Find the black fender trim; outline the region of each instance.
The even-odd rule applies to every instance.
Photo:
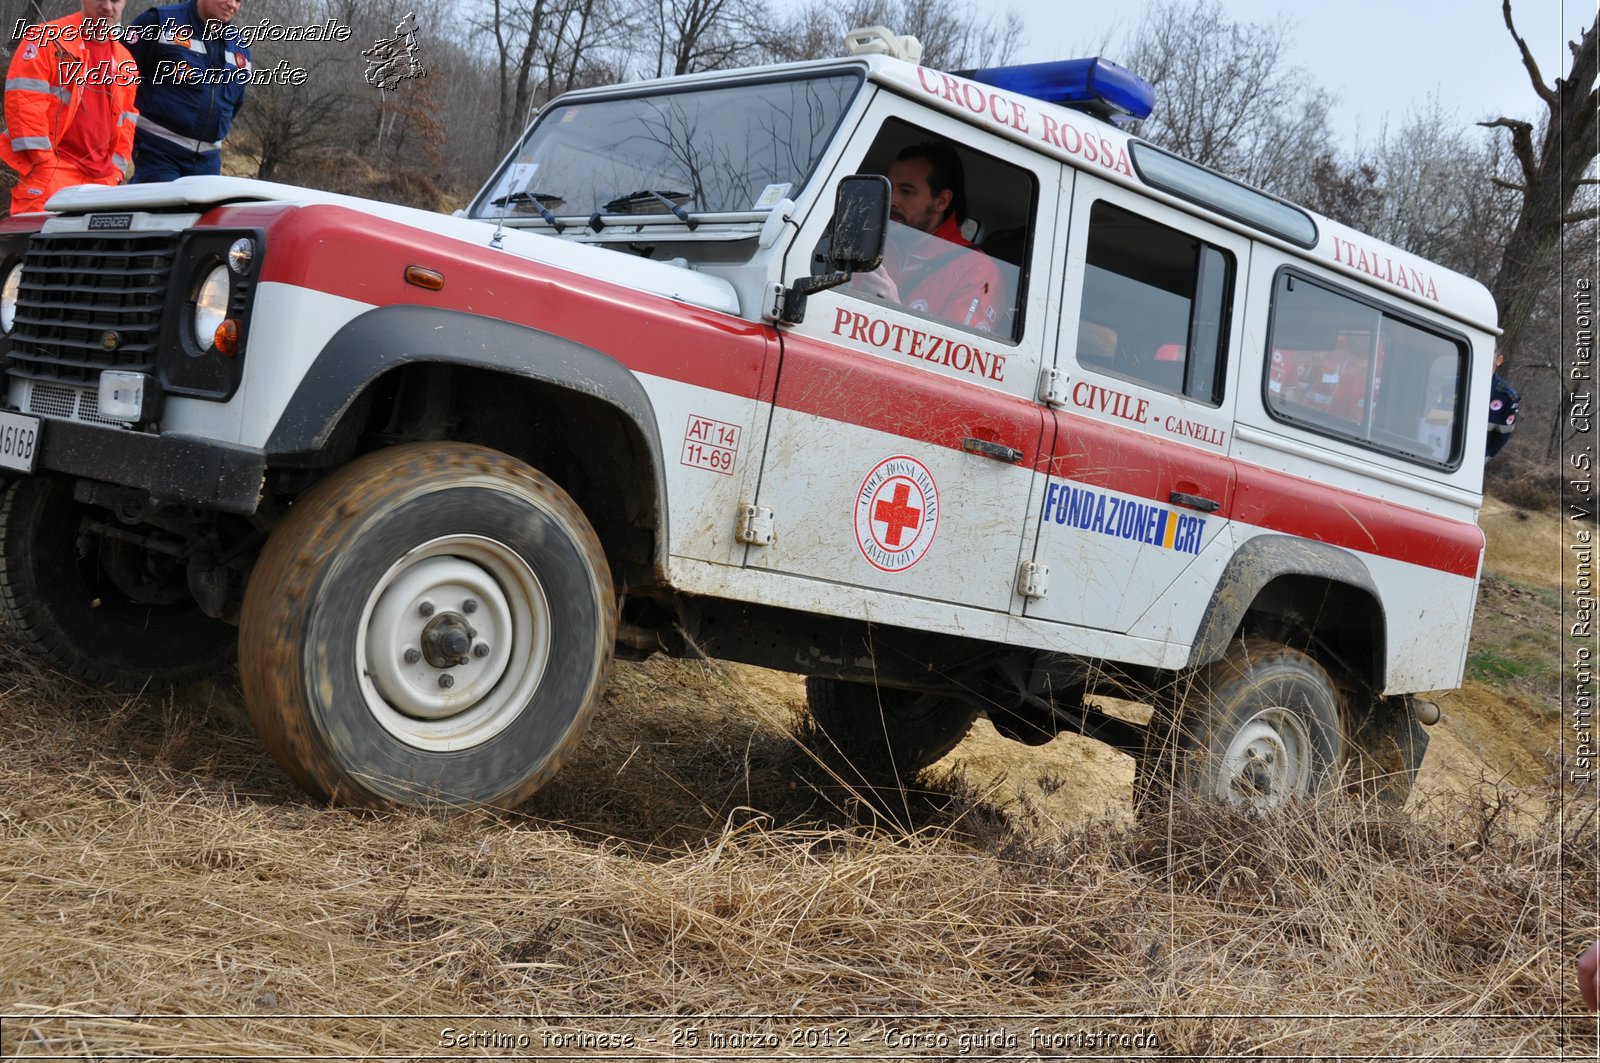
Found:
[[[1198,667],[1221,658],[1243,618],[1262,590],[1272,581],[1283,576],[1305,576],[1342,584],[1369,594],[1382,613],[1382,598],[1368,569],[1359,559],[1340,549],[1316,541],[1281,535],[1261,535],[1250,539],[1236,550],[1223,572],[1204,613],[1193,642],[1188,667]],[[1384,633],[1375,633],[1376,647],[1379,651],[1378,672],[1386,671]]]
[[[247,515],[255,512],[260,502],[266,462],[261,451],[206,439],[170,434],[157,435],[44,417],[41,422],[39,464],[43,469],[103,482],[142,489],[161,499],[197,504],[206,508]]]
[[[392,306],[373,309],[348,322],[329,341],[295,391],[268,440],[266,450],[268,464],[322,451],[342,418],[368,385],[393,368],[408,364],[433,363],[494,370],[544,382],[600,399],[634,424],[649,451],[657,510],[658,552],[665,549],[667,495],[664,465],[653,406],[642,384],[630,370],[610,356],[554,334],[483,316],[423,306]]]

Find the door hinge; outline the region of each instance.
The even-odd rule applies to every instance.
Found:
[[[1042,599],[1047,596],[1048,590],[1049,569],[1047,565],[1025,560],[1020,566],[1017,582],[1017,592],[1026,599]]]
[[[774,513],[772,509],[751,504],[741,504],[738,528],[736,536],[737,541],[752,545],[762,546],[769,545],[773,540]]]
[[[1063,407],[1068,404],[1067,391],[1069,376],[1053,368],[1046,368],[1040,374],[1038,401],[1052,407]]]

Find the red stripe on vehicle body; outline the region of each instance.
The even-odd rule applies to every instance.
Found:
[[[1001,444],[1022,451],[1021,466],[1038,466],[1044,412],[1035,402],[985,388],[789,332],[783,336],[783,360],[776,399],[780,407],[960,451],[968,437]]]
[[[239,207],[217,212],[216,224],[265,228],[267,247],[260,280],[299,286],[377,306],[410,305],[433,307],[516,323],[577,342],[608,355],[634,370],[742,397],[770,401],[772,380],[762,376],[776,334],[767,326],[571,272],[335,206],[320,205],[289,210],[267,206]],[[402,274],[412,264],[442,272],[445,287],[435,292],[406,283]]]
[[[269,231],[262,279],[300,286],[378,306],[402,304],[432,306],[515,322],[584,344],[637,371],[958,451],[970,437],[1021,449],[1025,467],[1167,505],[1173,489],[1219,501],[1217,517],[1466,577],[1476,576],[1484,541],[1478,526],[1373,498],[1070,413],[1057,411],[1052,454],[1041,451],[1045,409],[1035,402],[791,332],[782,335],[783,359],[776,394],[766,365],[768,347],[778,336],[770,327],[506,254],[489,256],[483,247],[332,205],[287,208],[271,203],[221,208],[203,219],[210,224],[259,226]],[[414,263],[446,275],[444,290],[432,292],[404,283],[403,269]]]
[[[1486,538],[1475,523],[1459,521],[1255,465],[1239,463],[1233,518],[1257,527],[1470,578],[1476,577]]]

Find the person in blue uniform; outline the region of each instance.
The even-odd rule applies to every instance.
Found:
[[[1486,452],[1487,459],[1496,456],[1509,440],[1515,429],[1515,423],[1520,404],[1520,393],[1499,375],[1498,371],[1504,360],[1503,355],[1496,351],[1495,360],[1495,372],[1492,379]]]
[[[126,44],[139,68],[138,119],[133,150],[133,183],[162,182],[184,176],[221,174],[221,146],[242,104],[250,72],[250,48],[239,43],[237,31],[227,25],[239,10],[239,0],[184,0],[151,8],[132,21]]]

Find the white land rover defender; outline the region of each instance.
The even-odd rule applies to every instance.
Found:
[[[1149,109],[1149,88],[1113,64],[1094,60],[949,74],[915,65],[914,41],[865,30],[845,58],[577,91],[551,103],[460,217],[223,177],[61,192],[44,213],[0,221],[5,410],[0,413],[0,591],[14,634],[54,669],[130,689],[206,675],[236,653],[253,724],[282,767],[315,795],[351,804],[516,805],[550,778],[585,730],[618,654],[699,653],[803,673],[818,726],[863,762],[910,774],[954,747],[979,712],[1024,743],[1086,732],[1139,757],[1142,780],[1257,805],[1364,780],[1393,800],[1409,790],[1436,708],[1409,695],[1460,683],[1484,544],[1477,524],[1495,309],[1481,285],[1127,136],[1112,119]],[[955,152],[965,176],[959,236],[932,237],[890,221],[889,170],[905,148],[929,143]],[[986,310],[887,299],[867,280],[885,256],[937,237],[984,276]],[[1153,704],[1148,727],[1106,713],[1096,693]]]

